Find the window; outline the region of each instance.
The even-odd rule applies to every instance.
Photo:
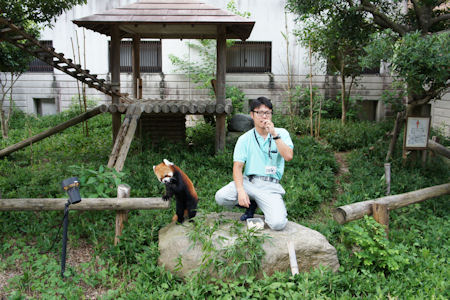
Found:
[[[161,46],[161,41],[140,41],[140,72],[147,73],[153,73],[162,71]],[[132,54],[133,50],[132,45],[132,41],[121,41],[120,50],[120,73],[132,73]],[[110,68],[111,71],[111,65]]]
[[[231,47],[227,48],[227,72],[232,73],[248,73],[246,72],[254,73],[271,72],[271,42],[260,42],[252,41],[248,42],[236,41]]]
[[[55,115],[57,112],[56,106],[54,98],[34,98],[34,102],[36,114],[40,116],[53,115]]]
[[[53,72],[53,66],[52,66],[41,60],[37,58],[35,58],[30,64],[28,70],[26,71],[31,72]],[[41,43],[41,44],[48,47],[52,47],[52,41],[50,40],[44,40],[39,42]]]

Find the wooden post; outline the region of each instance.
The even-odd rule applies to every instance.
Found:
[[[225,97],[226,63],[226,29],[224,25],[219,25],[217,35],[217,62],[216,79],[217,77],[216,86],[217,90],[216,97],[216,104],[221,104],[225,105]],[[216,154],[224,150],[225,146],[225,133],[226,114],[216,114],[216,133],[215,150]]]
[[[292,241],[288,241],[287,244],[289,255],[291,270],[292,275],[295,275],[299,273],[298,262],[297,264],[297,259],[293,242]]]
[[[122,231],[124,226],[124,222],[126,222],[128,218],[128,211],[124,210],[120,210],[116,212],[115,233],[114,245],[117,245],[120,240],[120,236],[122,235]],[[117,193],[117,197],[120,202],[121,197],[122,198],[129,198],[130,196],[130,186],[126,184],[121,184],[118,186]]]
[[[390,163],[386,163],[384,164],[385,172],[385,177],[387,188],[386,195],[390,195],[391,179],[391,167]]]
[[[372,206],[372,213],[375,220],[376,221],[380,224],[384,225],[385,227],[386,237],[388,237],[389,227],[389,211],[388,206],[387,204],[377,203],[373,203]]]
[[[120,97],[116,94],[120,93],[120,45],[121,39],[120,34],[120,30],[117,24],[113,24],[115,25],[111,25],[111,49],[110,53],[111,79],[111,85],[113,92],[118,92],[112,94],[112,104],[120,104]],[[120,129],[121,121],[121,113],[112,113],[112,122],[113,144],[115,140]]]
[[[142,91],[140,85],[141,81],[140,74],[140,37],[136,35],[136,36],[133,37],[133,41],[132,62],[133,84],[133,94],[134,98],[139,99],[143,98],[142,97]]]

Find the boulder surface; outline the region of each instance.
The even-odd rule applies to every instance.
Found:
[[[259,232],[268,236],[264,241],[262,247],[265,252],[258,275],[259,277],[264,273],[271,275],[277,271],[285,271],[290,270],[290,265],[289,254],[287,246],[288,241],[293,243],[300,272],[308,271],[321,265],[330,268],[334,271],[338,271],[339,265],[336,250],[326,239],[321,233],[293,222],[289,221],[285,229],[281,231],[274,231],[266,226]],[[185,277],[200,266],[203,254],[201,244],[199,243],[193,243],[189,237],[194,227],[191,223],[186,222],[182,225],[171,223],[163,228],[159,232],[159,247],[160,253],[159,264],[164,265],[166,269]],[[213,234],[211,238],[213,243],[216,247],[226,247],[235,241],[237,237],[230,233],[231,222],[222,222]],[[227,212],[220,213],[211,213],[206,216],[206,220],[212,224],[216,220],[220,218],[234,220],[239,220],[241,213]],[[263,219],[263,216],[255,216]],[[181,267],[179,263],[181,258]]]
[[[253,128],[254,126],[253,120],[249,114],[242,114],[238,113],[234,115],[233,115],[229,122],[228,126],[228,130],[232,132],[245,132]]]

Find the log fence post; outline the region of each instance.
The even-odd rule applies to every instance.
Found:
[[[372,206],[372,214],[375,221],[384,226],[384,227],[387,239],[388,238],[389,228],[389,211],[388,206],[387,204],[377,203],[373,203]]]
[[[124,221],[125,223],[128,219],[128,211],[126,210],[118,210],[116,213],[115,232],[114,245],[118,244],[120,240],[120,236],[122,235],[122,231],[124,226]],[[119,202],[121,198],[129,198],[130,196],[130,186],[126,184],[120,184],[118,187],[117,192],[117,197]]]

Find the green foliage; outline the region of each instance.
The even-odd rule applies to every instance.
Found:
[[[237,87],[233,86],[226,85],[226,99],[231,99],[233,107],[233,111],[232,114],[239,113],[247,113],[243,111],[244,106],[244,102],[248,100],[244,92]]]
[[[80,183],[80,192],[82,197],[89,198],[105,198],[112,197],[116,196],[117,188],[125,174],[122,172],[118,172],[113,168],[108,168],[102,165],[96,170],[87,169],[83,166],[71,165],[73,166],[69,166],[70,171],[79,179]]]
[[[354,266],[369,271],[387,271],[391,272],[401,270],[410,261],[402,255],[406,250],[404,246],[400,244],[394,244],[387,239],[384,226],[376,222],[373,218],[366,215],[361,222],[353,222],[345,226],[342,231],[343,240],[347,247],[353,248]]]
[[[390,120],[384,121],[379,123],[378,126],[373,126],[375,123],[368,121],[352,121],[348,122],[344,125],[335,120],[325,120],[322,124],[321,135],[331,146],[334,150],[341,151],[347,151],[353,149],[365,147],[374,144],[379,139],[383,137],[392,127],[392,121]]]
[[[195,280],[200,282],[209,281],[214,273],[224,280],[231,280],[242,274],[247,274],[251,276],[256,275],[259,271],[262,259],[265,253],[261,246],[268,237],[262,234],[255,229],[247,230],[243,223],[234,220],[226,219],[220,216],[215,221],[207,221],[204,212],[199,213],[192,224],[192,229],[188,231],[189,239],[195,244],[200,245],[203,254],[201,264],[194,272],[199,275]],[[225,235],[236,237],[232,243],[228,242],[228,238],[217,231],[221,224],[228,224],[229,233]],[[217,244],[213,242],[213,235],[218,240]],[[182,260],[179,265],[182,266]]]
[[[60,240],[59,228],[62,216],[60,211],[43,212],[0,211],[0,273],[9,275],[0,292],[7,299],[80,299],[84,298],[123,299],[345,299],[353,298],[376,299],[396,298],[401,299],[449,299],[448,239],[450,228],[448,195],[391,211],[389,241],[383,238],[384,231],[369,218],[340,226],[322,211],[342,205],[384,196],[386,190],[383,165],[388,141],[382,139],[390,123],[350,123],[349,130],[335,130],[340,120],[324,120],[321,143],[310,137],[300,137],[291,132],[294,145],[294,160],[287,162],[282,184],[286,191],[285,199],[289,219],[321,232],[336,249],[341,267],[337,273],[321,268],[293,276],[287,271],[257,278],[253,275],[240,275],[238,271],[258,263],[263,253],[257,249],[261,242],[257,234],[243,230],[242,224],[228,223],[240,238],[235,247],[228,247],[213,257],[205,257],[205,262],[214,262],[227,278],[202,280],[194,275],[185,281],[158,265],[158,231],[170,222],[176,206],[166,210],[131,210],[118,246],[113,245],[115,211],[70,212],[69,255],[65,281],[59,277],[59,243],[52,251],[48,251],[54,239]],[[85,137],[78,125],[33,145],[0,160],[0,188],[3,198],[66,198],[59,185],[64,178],[81,175],[68,168],[74,164],[103,175],[108,170],[98,171],[107,160],[111,150],[111,120],[109,115],[99,115],[89,121],[90,137]],[[189,144],[163,143],[141,151],[138,141],[132,142],[121,180],[131,186],[131,197],[161,197],[165,185],[159,184],[151,166],[167,158],[182,168],[193,181],[200,199],[199,206],[203,214],[224,211],[214,201],[215,192],[231,180],[233,144],[228,145],[222,154],[214,156],[214,127],[204,124],[190,129]],[[447,182],[450,177],[450,168],[436,155],[423,166],[412,163],[402,165],[400,140],[391,164],[392,179],[391,194],[397,194]],[[73,116],[77,112],[66,112],[56,116],[36,117],[20,114],[13,115],[10,141],[0,140],[0,148],[20,140],[55,125]],[[335,174],[339,168],[333,156],[334,148],[355,146],[347,157],[349,173],[341,178],[341,194],[336,193]],[[214,223],[209,224],[198,218],[194,224],[197,243],[216,253],[220,247],[210,246],[208,237],[216,233]],[[308,120],[295,118],[299,131],[303,131]],[[273,116],[278,127],[288,118]],[[351,143],[347,135],[353,135],[360,143]],[[81,193],[87,186],[82,184],[80,188]],[[441,140],[446,146],[449,140]]]
[[[425,104],[444,93],[447,88],[449,61],[448,51],[441,51],[449,47],[449,33],[445,31],[448,27],[448,9],[438,0],[428,0],[416,1],[414,5],[402,6],[399,1],[380,0],[374,1],[342,1],[322,0],[318,1],[304,0],[288,0],[287,8],[298,15],[301,21],[312,17],[321,22],[316,22],[309,26],[311,35],[321,41],[326,40],[321,36],[322,32],[321,25],[337,24],[339,26],[331,26],[329,30],[333,32],[333,27],[337,32],[336,39],[340,41],[339,36],[349,36],[352,42],[357,41],[359,37],[368,41],[369,36],[359,35],[363,28],[368,28],[367,33],[374,32],[373,43],[358,54],[362,66],[368,67],[378,65],[381,60],[391,63],[392,69],[399,82],[406,84],[409,98],[408,104],[413,106]],[[356,26],[351,30],[338,24],[352,24],[353,20],[349,18],[350,23],[346,22],[348,16],[357,15],[356,21],[361,23],[361,29]],[[344,41],[341,46],[347,46]],[[326,27],[324,32],[329,32]],[[402,10],[406,8],[406,13]]]
[[[20,25],[27,20],[37,23],[43,23],[48,26],[53,21],[66,10],[68,10],[74,6],[80,4],[85,4],[87,0],[24,0],[20,1],[10,0],[0,0],[1,14],[4,17],[10,18],[16,25]]]
[[[333,99],[324,99],[323,95],[319,91],[318,87],[313,87],[313,118],[317,118],[320,110],[321,118],[334,119],[339,118],[342,113],[342,106],[337,100]],[[297,104],[298,108],[298,115],[303,118],[309,117],[310,113],[310,89],[307,87],[296,86],[293,96]],[[348,97],[349,104],[347,112],[346,112],[348,119],[353,120],[357,119],[357,112],[356,99],[352,97]],[[338,99],[342,98],[339,91],[337,98]]]
[[[362,59],[362,64],[366,66],[373,65],[375,60],[383,59],[391,64],[391,68],[395,79],[397,79],[397,84],[402,86],[411,95],[415,95],[423,97],[428,94],[437,93],[433,96],[438,97],[445,91],[449,74],[450,62],[450,53],[441,49],[446,49],[450,47],[450,32],[423,36],[418,31],[409,33],[401,37],[396,36],[392,31],[388,30],[374,36],[372,43],[366,47],[368,55]]]

